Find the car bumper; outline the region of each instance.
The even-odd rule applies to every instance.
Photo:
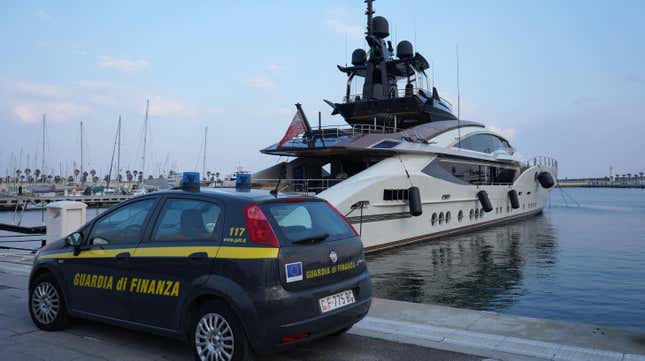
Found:
[[[368,313],[371,303],[371,284],[366,271],[365,273],[341,283],[311,290],[295,292],[288,292],[289,297],[283,298],[269,302],[269,306],[260,310],[259,315],[267,315],[261,318],[261,330],[252,331],[249,338],[251,345],[256,352],[264,353],[284,350],[334,333],[351,326],[362,319]],[[332,311],[321,313],[318,299],[348,289],[354,290],[356,302]],[[307,333],[307,336],[292,342],[283,342],[284,338],[290,337]]]

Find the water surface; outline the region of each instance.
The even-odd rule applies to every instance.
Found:
[[[580,203],[580,208],[557,189],[553,191],[550,205],[543,214],[529,219],[468,234],[387,251],[379,254],[367,256],[376,296],[385,298],[422,303],[433,303],[479,310],[488,310],[517,315],[597,324],[645,331],[645,189],[612,189],[570,188],[563,191]]]

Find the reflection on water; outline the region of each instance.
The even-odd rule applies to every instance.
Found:
[[[537,216],[525,222],[493,228],[473,234],[451,237],[438,241],[415,245],[405,248],[388,251],[368,257],[373,284],[379,297],[423,303],[438,303],[483,310],[498,310],[514,303],[517,296],[522,294],[523,267],[528,263],[540,264],[544,269],[553,266],[557,261],[557,249],[555,231],[544,216]]]
[[[543,214],[529,219],[472,233],[400,248],[368,256],[368,263],[376,297],[423,303],[435,303],[465,308],[615,326],[645,331],[645,277],[642,267],[645,257],[645,191],[639,190],[585,189],[567,191],[581,203],[581,207],[566,207],[557,194],[553,195],[552,204]]]

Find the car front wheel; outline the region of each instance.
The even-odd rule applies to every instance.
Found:
[[[36,278],[30,287],[29,304],[30,314],[33,322],[38,328],[49,331],[60,330],[66,327],[68,323],[67,311],[62,292],[53,276],[45,274]]]

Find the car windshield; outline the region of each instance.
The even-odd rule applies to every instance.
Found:
[[[354,236],[354,233],[346,222],[325,202],[296,202],[294,203],[272,203],[264,207],[269,209],[268,215],[278,227],[276,231],[280,237],[280,241],[282,245],[311,241],[321,241],[348,238]]]

